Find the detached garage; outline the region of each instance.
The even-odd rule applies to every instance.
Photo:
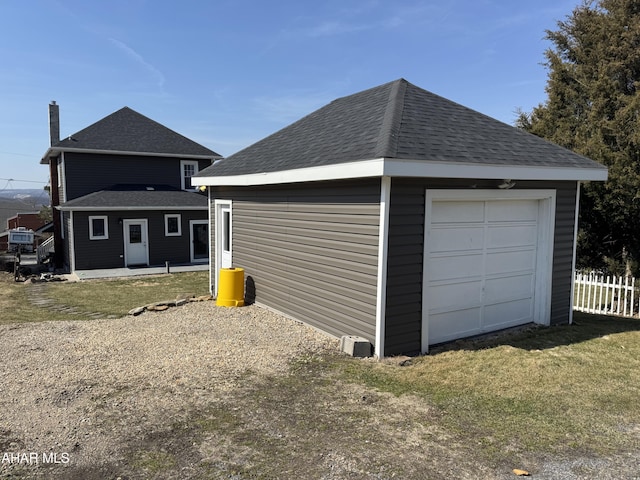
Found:
[[[211,247],[211,290],[216,295],[219,269],[238,266],[245,270],[248,299],[337,336],[356,335],[370,340],[378,357],[406,353],[427,352],[430,345],[532,322],[546,325],[570,322],[572,281],[580,181],[605,181],[607,169],[588,159],[419,88],[401,79],[333,102],[293,124],[199,173],[194,179],[209,188]]]

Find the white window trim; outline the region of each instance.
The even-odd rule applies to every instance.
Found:
[[[165,236],[169,237],[172,236],[180,236],[182,235],[181,226],[181,214],[165,214],[164,216],[165,230]],[[170,218],[177,218],[178,224],[178,231],[176,232],[169,232],[168,223],[168,222]]]
[[[109,238],[108,225],[108,216],[89,216],[89,240],[104,240]],[[104,224],[104,235],[95,235],[93,231],[93,220],[103,220]]]
[[[194,175],[198,173],[199,171],[198,165],[198,161],[194,160],[180,160],[180,167],[181,189],[186,190],[193,191],[197,190],[197,187],[186,188],[186,179],[184,173],[184,165],[190,165],[194,166]]]

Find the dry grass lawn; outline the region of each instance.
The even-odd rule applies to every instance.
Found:
[[[345,460],[356,458],[363,464],[378,462],[377,471],[389,472],[383,478],[420,478],[420,461],[429,462],[433,478],[444,478],[455,470],[455,462],[482,465],[484,474],[491,471],[512,475],[511,467],[528,467],[533,473],[544,470],[547,461],[586,459],[637,459],[622,472],[620,461],[605,464],[606,478],[621,478],[636,470],[640,449],[640,320],[576,314],[573,326],[531,327],[478,340],[461,341],[434,349],[430,355],[401,362],[394,358],[381,362],[354,359],[339,355],[291,359],[290,372],[284,376],[248,380],[242,391],[232,392],[180,425],[168,425],[161,444],[190,445],[189,439],[216,438],[215,448],[225,457],[215,464],[198,466],[218,478],[292,478],[284,473],[295,457],[305,461],[298,466],[319,475],[333,460],[322,456],[319,449],[328,442],[338,445],[349,434]],[[123,314],[133,307],[187,293],[204,294],[207,289],[207,276],[201,272],[152,278],[51,284],[48,295],[60,302],[112,314]],[[29,286],[0,281],[1,323],[58,318],[28,303]],[[164,473],[185,467],[181,450],[162,449],[152,440],[129,461],[134,474],[167,478]],[[411,454],[415,447],[436,449],[422,459]],[[455,446],[440,452],[442,463],[435,465],[438,446]],[[383,433],[392,443],[382,446],[374,441]],[[445,457],[453,451],[459,452],[457,459]],[[437,472],[448,464],[449,473]],[[282,437],[273,437],[273,431],[281,432]]]

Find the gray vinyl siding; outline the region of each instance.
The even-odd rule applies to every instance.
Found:
[[[386,310],[385,355],[420,352],[421,346],[423,251],[425,192],[427,188],[496,188],[496,181],[486,180],[410,179],[393,178],[392,182],[390,206]],[[551,324],[567,323],[571,306],[572,260],[576,182],[522,182],[518,181],[515,188],[542,189],[557,189],[552,283]]]
[[[102,190],[117,184],[131,184],[168,185],[177,189],[181,188],[180,158],[172,157],[109,155],[105,154],[75,153],[65,152],[65,168],[66,202],[96,191]],[[198,160],[200,171],[212,163],[207,160]]]
[[[554,240],[553,271],[551,309],[550,324],[555,325],[568,323],[570,311],[572,307],[571,290],[573,278],[573,246],[575,222],[575,211],[577,187],[577,182],[564,182],[557,186],[556,213]]]
[[[232,232],[233,266],[245,269],[247,284],[252,292],[255,288],[255,301],[335,336],[359,335],[374,343],[375,333],[380,181],[376,179],[351,182],[327,182],[273,187],[213,188],[211,195],[212,213],[214,199],[232,200]],[[212,238],[212,248],[215,253],[215,238]],[[212,270],[216,261],[212,256]]]
[[[168,261],[172,264],[183,264],[190,263],[190,239],[189,220],[205,220],[209,217],[207,210],[197,211],[168,211],[117,211],[73,212],[73,218],[75,242],[74,246],[76,270],[112,268],[124,268],[124,241],[122,220],[131,219],[147,219],[148,231],[149,265],[163,265]],[[104,240],[89,240],[89,216],[102,216],[108,216],[108,228],[109,238]],[[181,214],[181,236],[165,236],[164,214]]]

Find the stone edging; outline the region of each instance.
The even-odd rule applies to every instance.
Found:
[[[141,314],[146,311],[164,311],[171,307],[180,306],[190,302],[197,302],[208,301],[214,298],[210,295],[205,295],[203,296],[198,296],[184,297],[173,300],[162,301],[135,308],[128,312],[129,315],[136,316]]]

